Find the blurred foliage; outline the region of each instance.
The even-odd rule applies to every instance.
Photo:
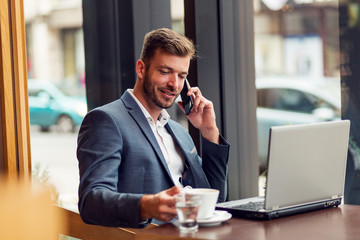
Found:
[[[48,188],[49,188],[51,195],[52,199],[56,205],[61,206],[62,204],[60,200],[58,191],[57,191],[55,186],[49,182],[50,176],[49,171],[45,168],[46,169],[42,169],[41,164],[38,162],[33,166],[32,171],[32,177],[33,183],[42,185]]]

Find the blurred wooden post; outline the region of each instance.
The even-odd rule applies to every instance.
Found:
[[[31,181],[31,167],[29,113],[28,108],[28,98],[26,62],[25,27],[23,7],[23,0],[0,0],[0,122],[2,127],[0,130],[0,173],[4,173],[7,178],[19,178],[25,181]]]
[[[6,181],[0,181],[0,239],[16,239],[39,240],[59,240],[59,232],[62,232],[64,227],[62,218],[55,210],[52,205],[52,201],[50,193],[47,188],[39,186],[33,186],[29,183],[8,180]]]

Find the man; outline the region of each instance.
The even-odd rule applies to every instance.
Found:
[[[220,190],[220,201],[225,200],[226,176],[229,145],[220,135],[215,120],[215,115],[212,102],[204,98],[197,87],[189,88],[188,95],[194,99],[194,107],[187,117],[193,126],[201,131],[203,155],[201,159],[189,134],[181,125],[170,119],[165,109],[171,107],[175,100],[179,95],[187,75],[191,59],[195,58],[195,48],[190,40],[169,29],[159,29],[148,33],[145,37],[141,56],[136,65],[137,79],[134,89],[127,90],[120,99],[95,109],[87,114],[79,131],[77,155],[79,162],[80,177],[79,196],[79,210],[82,218],[86,223],[122,227],[143,227],[155,218],[155,223],[171,221],[176,215],[173,195],[178,194],[183,186],[215,188]],[[178,105],[184,110],[182,103]]]

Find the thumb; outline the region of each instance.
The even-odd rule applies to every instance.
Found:
[[[183,102],[182,101],[178,101],[177,103],[181,110],[185,113],[184,106],[183,107]]]

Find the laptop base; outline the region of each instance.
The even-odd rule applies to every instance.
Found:
[[[336,207],[341,204],[342,198],[336,198],[338,199],[327,200],[315,203],[305,204],[301,206],[297,206],[286,208],[275,210],[267,210],[253,211],[238,209],[235,207],[222,207],[220,202],[216,207],[217,210],[223,210],[227,211],[232,214],[233,217],[245,218],[249,219],[260,220],[270,220],[282,217],[284,217],[307,212],[323,209],[332,207]]]

